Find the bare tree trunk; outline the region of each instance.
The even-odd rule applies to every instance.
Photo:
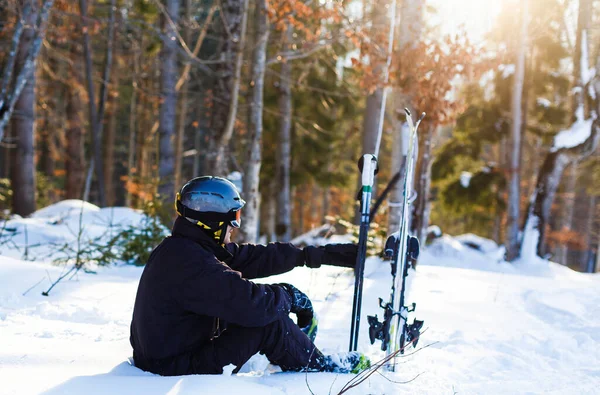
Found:
[[[322,203],[323,209],[322,222],[327,224],[327,219],[325,218],[329,215],[330,207],[330,191],[329,187],[325,187],[323,190],[323,197],[322,195],[323,201],[322,199],[323,205]]]
[[[419,141],[418,158],[415,171],[416,176],[415,181],[415,190],[418,191],[412,214],[411,233],[422,241],[426,240],[426,231],[429,219],[428,212],[428,206],[430,186],[430,176],[432,159],[431,152],[431,148],[435,127],[432,125],[428,125],[426,131],[419,136]]]
[[[93,70],[91,46],[90,42],[87,13],[88,9],[87,0],[79,0],[83,41],[88,98],[90,125],[92,138],[93,156],[90,162],[90,168],[93,168],[96,175],[98,191],[98,201],[101,206],[106,206],[106,201],[104,179],[104,173],[101,138],[102,134],[104,110],[107,97],[107,85],[110,78],[110,70],[112,62],[112,54],[114,33],[115,11],[116,11],[115,0],[111,1],[110,20],[108,30],[108,36],[103,77],[100,92],[98,107],[96,107],[95,91],[93,79]],[[83,195],[87,197],[88,193],[87,188]],[[87,185],[91,185],[88,179]]]
[[[22,8],[20,16],[16,23],[13,34],[13,37],[11,41],[11,47],[4,62],[5,65],[2,77],[2,81],[0,84],[0,108],[4,107],[4,103],[6,102],[7,95],[12,82],[12,76],[14,69],[18,51],[19,51],[20,40],[26,23],[26,19],[32,20],[31,16],[33,11],[31,5],[33,4],[29,1],[25,1]]]
[[[273,178],[269,186],[269,194],[266,211],[267,216],[266,221],[266,228],[267,232],[268,242],[272,242],[277,241],[275,230],[276,223],[277,209],[277,198],[275,192],[277,185]]]
[[[114,95],[111,99],[111,106],[108,123],[107,132],[105,138],[105,145],[106,149],[105,156],[106,160],[104,161],[105,167],[104,173],[105,177],[104,181],[106,189],[106,200],[108,206],[113,206],[116,200],[114,184],[114,174],[115,152],[116,126],[118,107],[118,96]],[[118,86],[118,81],[113,81],[113,86]]]
[[[589,52],[590,28],[592,27],[593,5],[593,0],[579,0],[577,31],[575,50],[573,60],[573,75],[576,86],[583,87],[587,82],[582,79],[589,73],[589,58],[583,56],[589,56]],[[585,113],[590,110],[585,108],[586,104],[586,93],[581,90],[575,89],[574,93],[572,111],[572,122],[576,121],[576,117],[578,108],[583,107]]]
[[[177,93],[175,88],[178,71],[177,64],[176,31],[163,14],[162,18],[163,30],[166,38],[163,42],[160,56],[161,99],[159,117],[159,162],[158,169],[160,182],[158,190],[161,200],[165,205],[172,200],[172,196],[175,188],[173,177],[175,168],[174,159],[174,138],[176,131],[176,121]],[[166,11],[169,17],[175,25],[179,22],[179,0],[166,0]]]
[[[231,75],[216,83],[219,90],[215,99],[228,104],[226,106],[220,105],[213,117],[213,130],[222,131],[220,135],[216,137],[217,143],[215,151],[216,155],[213,168],[217,175],[227,175],[229,168],[227,158],[229,142],[232,138],[237,115],[239,91],[243,61],[244,45],[246,37],[246,29],[249,4],[249,0],[224,0],[225,5],[220,12],[227,10],[230,18],[224,18],[227,41],[223,47],[230,51],[229,55],[235,55],[232,65],[224,64],[231,71]],[[223,119],[223,111],[226,107],[226,115]],[[231,86],[229,87],[229,79],[231,79]],[[240,23],[236,22],[239,16]]]
[[[34,159],[35,106],[35,90],[36,78],[34,65],[30,75],[15,104],[12,120],[12,128],[15,139],[16,147],[14,151],[11,169],[11,184],[13,192],[12,201],[14,213],[25,217],[36,210],[36,177]],[[34,29],[37,12],[34,4],[31,11],[27,16],[27,25],[24,29],[21,37],[15,63],[15,69],[21,71],[26,67],[28,55],[35,39]]]
[[[291,193],[290,179],[291,163],[291,141],[292,119],[292,93],[291,88],[292,70],[292,66],[290,62],[282,62],[280,71],[278,104],[280,115],[279,136],[277,143],[276,173],[275,177],[278,186],[277,201],[276,232],[277,240],[284,242],[290,241],[292,233],[291,221],[292,211],[291,202],[292,198]],[[287,47],[292,39],[293,30],[292,26],[288,26],[286,30],[284,39]]]
[[[5,128],[11,118],[13,111],[22,91],[25,87],[29,78],[34,78],[36,62],[46,31],[50,10],[53,4],[54,0],[46,0],[37,16],[37,20],[35,19],[34,11],[26,12],[24,16],[29,19],[30,15],[34,15],[33,19],[30,20],[29,26],[35,26],[35,32],[30,39],[27,54],[22,54],[22,63],[18,68],[19,71],[14,78],[14,83],[11,90],[8,86],[13,75],[13,60],[18,62],[17,58],[11,59],[11,55],[15,48],[21,48],[21,38],[24,26],[19,27],[23,22],[18,22],[11,46],[11,52],[9,55],[3,77],[2,90],[5,94],[0,95],[0,141],[2,141]],[[23,8],[28,9],[25,5]]]
[[[148,156],[149,158],[148,147],[151,142],[152,137],[147,132],[147,131],[151,124],[148,118],[148,112],[147,110],[148,104],[146,100],[141,99],[138,103],[138,108],[137,112],[139,116],[138,121],[138,133],[136,133],[136,161],[137,163],[135,167],[137,176],[136,183],[146,183],[148,180]],[[137,206],[141,206],[142,200],[138,193],[136,201],[138,202]],[[144,80],[142,87],[146,89],[151,85]],[[140,99],[144,97],[140,95]]]
[[[593,195],[589,195],[584,189],[586,204],[583,230],[581,233],[584,235],[586,248],[581,254],[583,263],[582,268],[583,272],[594,273],[593,262],[593,255],[594,251],[593,246],[594,239],[593,241],[594,234],[593,232],[594,222],[596,218],[596,197]]]
[[[404,138],[407,132],[403,128],[404,121],[402,117],[402,121],[397,121],[396,126],[393,131],[392,151],[391,176],[400,172],[401,178],[391,190],[388,199],[388,234],[392,233],[398,230],[400,226],[401,216],[401,209],[404,199],[403,195],[405,156],[408,149],[408,139]],[[398,50],[417,44],[420,40],[423,27],[423,10],[424,2],[418,1],[402,1],[400,5],[400,13],[399,33],[397,43]],[[395,109],[404,114],[401,110],[407,106],[412,112],[412,99],[410,93],[398,91],[394,93]],[[420,194],[424,192],[415,188],[415,193]],[[408,215],[409,221],[412,216]]]
[[[183,153],[183,145],[185,133],[186,120],[188,104],[188,98],[187,91],[184,89],[181,100],[177,132],[175,135],[174,148],[175,152],[174,161],[175,174],[174,175],[175,183],[174,181],[175,192],[182,182],[181,177]],[[199,35],[191,55],[197,56],[211,24],[212,19],[217,9],[216,3],[209,10],[203,27]],[[187,85],[192,63],[188,62],[184,66],[175,86],[175,92],[178,93],[184,85]],[[189,27],[191,19],[189,12],[191,5],[188,0],[186,0],[186,8],[187,6],[186,17],[188,22],[184,25],[185,30],[184,35],[184,41],[189,43]],[[151,134],[155,133],[159,128],[159,121],[156,121],[151,128]],[[200,151],[200,147],[195,147],[197,152],[196,157]],[[200,162],[195,161],[194,167]],[[198,174],[195,170],[193,174]]]
[[[592,272],[600,272],[600,231],[598,234],[598,248],[596,252],[596,257],[595,266],[592,270]]]
[[[82,118],[83,109],[81,105],[82,101],[79,91],[80,87],[74,84],[69,84],[68,89],[67,109],[66,150],[65,166],[66,168],[66,199],[80,199],[82,195],[85,178],[84,145]],[[77,73],[73,72],[71,77],[77,80]],[[75,67],[71,69],[74,71]]]
[[[175,138],[175,160],[174,183],[174,193],[182,186],[182,170],[184,138],[185,134],[188,105],[187,82],[187,78],[185,78],[181,86],[182,92],[180,92],[179,115],[177,128],[177,132]],[[183,37],[185,42],[190,42],[191,37],[190,24],[192,22],[191,11],[191,0],[185,0],[185,19],[183,25]]]
[[[561,223],[563,228],[572,229],[573,223],[576,191],[577,171],[578,164],[576,159],[567,169],[566,168],[564,193],[563,206],[563,217]],[[567,258],[569,249],[567,244],[563,245],[560,245],[560,253],[558,262],[564,265],[567,265]]]
[[[519,256],[519,229],[520,207],[520,171],[522,120],[523,115],[522,107],[525,66],[525,55],[527,38],[528,20],[528,0],[521,1],[521,29],[519,41],[512,94],[512,118],[511,141],[510,175],[508,191],[508,204],[507,211],[508,215],[507,228],[507,232],[505,244],[506,248],[506,261],[515,261]]]
[[[258,240],[259,232],[260,203],[259,186],[262,157],[263,106],[264,78],[266,67],[266,51],[269,33],[269,27],[267,11],[267,0],[257,0],[255,8],[255,35],[252,67],[251,86],[251,106],[248,121],[248,130],[251,136],[247,166],[245,170],[243,186],[243,196],[247,203],[244,208],[244,220],[242,224],[242,232],[246,242],[254,243]]]
[[[132,92],[129,110],[129,136],[128,151],[127,174],[127,179],[130,183],[133,179],[133,171],[135,164],[136,138],[137,116],[137,96],[140,56],[140,50],[136,47],[135,51],[132,57],[133,61]],[[133,202],[132,195],[130,188],[127,188],[125,205],[130,208]]]
[[[195,151],[193,167],[193,176],[195,177],[199,176],[204,173],[205,167],[202,165],[206,163],[207,156],[206,152],[205,129],[206,131],[206,121],[204,116],[202,116],[198,126],[194,132],[194,147]],[[197,106],[200,107],[200,111],[203,111],[204,103],[198,103]]]

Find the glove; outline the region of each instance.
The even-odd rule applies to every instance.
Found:
[[[306,267],[317,268],[324,264],[328,265],[352,268],[355,268],[358,251],[358,247],[356,244],[349,243],[345,244],[330,244],[318,247],[312,246],[308,246],[303,249]]]
[[[289,310],[293,313],[296,314],[298,326],[302,329],[311,326],[315,313],[310,300],[307,295],[291,284],[283,283],[275,284],[281,287],[289,294],[292,301],[292,308]]]

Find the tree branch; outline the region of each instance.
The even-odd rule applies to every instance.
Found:
[[[306,51],[295,51],[283,52],[278,54],[274,57],[270,59],[266,62],[267,66],[280,62],[285,61],[289,61],[301,59],[306,58],[310,56],[319,51],[330,48],[334,40],[330,40],[323,44],[318,45]]]
[[[28,17],[31,10],[31,4],[27,1],[22,11],[21,15],[17,22],[11,43],[11,48],[6,61],[0,92],[0,108],[2,108],[6,93],[10,85],[12,75],[14,68],[16,57],[21,36],[24,29],[24,20]]]

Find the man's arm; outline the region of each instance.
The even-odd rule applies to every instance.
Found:
[[[285,289],[277,285],[266,285],[254,283],[241,277],[240,273],[230,269],[216,260],[214,263],[208,264],[188,277],[182,287],[182,301],[184,309],[198,314],[222,318],[224,320],[238,325],[250,327],[257,327],[266,325],[289,314],[292,302],[291,297]]]
[[[234,270],[241,272],[243,277],[249,279],[266,277],[287,272],[298,266],[303,266],[305,263],[305,256],[303,250],[289,243],[280,243],[276,242],[265,245],[244,244],[240,245],[233,243],[227,244],[226,249],[234,256],[227,264]]]

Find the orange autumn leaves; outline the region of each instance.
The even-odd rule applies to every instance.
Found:
[[[419,111],[425,110],[429,113],[428,120],[436,124],[444,124],[450,122],[464,107],[455,92],[456,82],[461,79],[472,81],[478,79],[484,72],[492,67],[494,62],[484,57],[482,51],[470,42],[464,33],[445,37],[440,40],[425,39],[402,48],[396,48],[392,55],[388,85],[409,94],[412,100],[412,106]],[[367,34],[362,23],[355,24],[346,17],[343,2],[307,2],[303,0],[267,0],[269,19],[277,31],[284,31],[289,25],[300,38],[295,42],[305,50],[318,44],[319,40],[329,40],[345,41],[350,46],[359,50],[359,55],[351,59],[353,69],[357,72],[358,84],[366,92],[370,93],[384,85],[384,68],[386,64],[388,33],[384,28]]]
[[[456,82],[462,79],[469,81],[478,80],[483,73],[493,67],[494,61],[486,58],[481,50],[469,42],[465,35],[457,34],[452,36],[447,36],[441,41],[425,40],[394,50],[390,67],[388,86],[398,89],[408,94],[412,101],[412,106],[419,111],[427,111],[429,122],[438,125],[449,123],[465,106],[455,94]],[[360,86],[367,91],[371,92],[383,86],[383,66],[387,60],[383,50],[386,39],[381,37],[376,40],[377,46],[365,41],[361,47],[361,59],[353,59],[353,65],[361,74]]]

